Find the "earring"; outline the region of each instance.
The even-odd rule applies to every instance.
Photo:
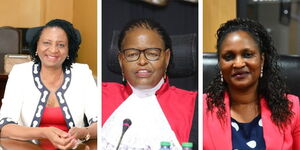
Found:
[[[220,78],[221,82],[225,81],[223,79],[223,75],[221,71],[220,72]]]
[[[68,56],[65,58],[68,60],[71,58]]]
[[[262,78],[263,76],[263,67],[261,67],[260,77]]]
[[[126,81],[124,77],[124,73],[122,71],[122,82],[125,83]]]
[[[164,81],[167,77],[167,69],[165,69],[165,73],[163,77],[164,79]]]
[[[35,56],[38,56],[37,50],[35,53]]]

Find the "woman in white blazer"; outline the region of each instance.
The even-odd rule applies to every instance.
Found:
[[[10,73],[5,92],[0,113],[0,121],[1,137],[6,137],[19,140],[37,140],[42,141],[46,139],[55,147],[61,149],[67,149],[76,147],[79,140],[87,140],[97,137],[97,133],[98,97],[96,85],[88,65],[75,63],[80,43],[80,36],[72,24],[64,20],[55,19],[49,22],[38,30],[31,43],[31,49],[33,62],[15,65]],[[85,115],[89,125],[85,128],[84,117]]]

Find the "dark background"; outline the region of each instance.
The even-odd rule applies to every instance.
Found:
[[[108,69],[108,52],[110,47],[113,31],[116,30],[120,31],[127,22],[133,19],[140,18],[151,17],[162,25],[167,31],[171,35],[176,35],[194,33],[198,34],[198,3],[193,3],[187,2],[180,0],[169,0],[168,5],[163,7],[155,6],[144,2],[140,0],[102,0],[102,82],[117,82],[121,83],[122,76],[111,72]],[[196,73],[192,76],[181,78],[170,78],[171,85],[175,85],[176,87],[185,89],[190,90],[197,90],[198,82],[198,74]]]

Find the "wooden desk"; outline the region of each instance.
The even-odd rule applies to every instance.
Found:
[[[2,148],[4,150],[44,150],[38,145],[34,144],[30,142],[21,141],[10,139],[4,138],[0,138],[0,149]],[[90,141],[81,144],[75,149],[77,150],[97,150],[97,140],[88,140]]]

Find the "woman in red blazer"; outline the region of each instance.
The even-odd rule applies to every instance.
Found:
[[[280,75],[280,70],[277,61],[278,55],[270,37],[264,27],[258,23],[247,19],[235,19],[227,22],[220,27],[217,32],[217,50],[220,72],[210,85],[204,95],[204,150],[258,149],[281,150],[300,149],[300,126],[299,99],[295,96],[286,94],[287,92],[286,86]]]

